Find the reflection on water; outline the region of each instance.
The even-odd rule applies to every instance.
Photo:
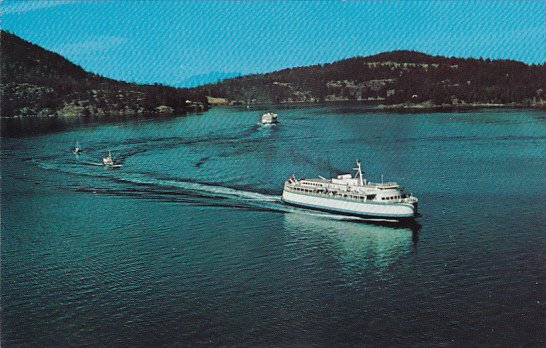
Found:
[[[125,122],[137,122],[145,120],[163,120],[177,117],[180,115],[105,115],[107,116],[83,117],[71,117],[55,116],[43,117],[33,116],[10,118],[2,118],[0,121],[1,125],[0,129],[2,137],[15,137],[33,135],[37,135],[67,130],[88,125],[100,125]]]
[[[370,267],[381,269],[392,264],[417,247],[419,225],[411,226],[402,226],[384,225],[322,218],[301,214],[284,214],[284,226],[290,243],[302,244],[302,248],[322,247],[327,246],[339,260],[344,270],[350,273],[360,273]]]

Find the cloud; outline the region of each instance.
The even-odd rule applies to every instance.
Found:
[[[0,7],[0,12],[2,15],[9,14],[20,14],[28,12],[47,8],[64,5],[70,4],[76,2],[73,0],[39,0],[37,1],[3,1]]]

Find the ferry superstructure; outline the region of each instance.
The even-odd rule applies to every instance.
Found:
[[[361,164],[358,160],[354,169],[356,173],[355,178],[350,174],[343,174],[331,179],[321,177],[314,179],[296,179],[294,175],[285,182],[282,197],[282,201],[288,204],[306,208],[360,217],[374,218],[411,219],[417,216],[418,199],[404,192],[403,188],[394,182],[373,183],[366,180],[362,175]]]

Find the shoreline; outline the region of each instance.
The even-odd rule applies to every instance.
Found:
[[[370,107],[369,111],[388,112],[400,112],[404,111],[409,113],[420,112],[432,112],[461,111],[487,109],[517,109],[546,110],[546,102],[542,104],[536,104],[532,105],[520,103],[511,103],[507,104],[495,103],[479,103],[457,104],[442,104],[420,103],[381,104],[376,101],[360,100],[337,100],[333,101],[324,101],[320,102],[312,101],[293,101],[271,102],[261,102],[253,104],[250,109],[269,108],[275,104],[281,108],[292,105],[297,106],[337,105],[365,105]],[[243,104],[237,104],[232,103],[228,104],[222,104],[210,105],[211,108],[218,107],[243,107]]]
[[[70,115],[34,115],[0,116],[0,137],[10,138],[14,137],[39,135],[59,131],[71,129],[83,126],[109,124],[131,121],[136,122],[156,120],[164,120],[196,114],[204,113],[209,110],[169,114],[165,113],[159,114],[106,115],[98,117],[90,117]],[[409,114],[459,112],[494,109],[501,110],[519,109],[536,110],[546,110],[546,105],[496,104],[479,103],[458,105],[402,104],[387,105],[373,103],[369,101],[329,101],[325,102],[298,102],[260,103],[254,104],[249,111],[256,112],[274,108],[281,109],[318,106],[356,106],[367,107],[362,109],[362,113],[376,113],[386,115],[392,113],[405,113]],[[239,105],[215,105],[208,108],[222,107],[235,108],[243,106]]]
[[[377,110],[386,111],[396,111],[419,112],[424,112],[422,111],[431,112],[462,111],[485,109],[533,109],[535,110],[546,109],[546,104],[540,105],[527,105],[516,103],[504,104],[482,103],[460,104],[447,104],[409,103],[404,103],[400,104],[395,104],[389,105],[381,104],[377,106]]]
[[[258,111],[261,108],[270,108],[274,105],[281,106],[287,106],[291,105],[300,106],[333,105],[337,104],[342,105],[365,105],[370,106],[370,111],[388,112],[389,111],[403,111],[414,112],[429,111],[441,113],[447,111],[460,111],[486,109],[513,109],[546,110],[546,103],[543,105],[528,105],[512,103],[508,104],[475,103],[471,104],[426,104],[422,103],[416,104],[411,103],[395,104],[378,104],[367,101],[327,101],[323,102],[301,101],[291,101],[289,102],[267,102],[254,104],[249,110],[254,110]],[[49,119],[76,120],[86,121],[91,123],[104,121],[106,123],[117,120],[162,119],[193,114],[199,114],[209,111],[207,110],[194,111],[144,114],[140,113],[124,114],[111,114],[88,116],[68,114],[34,115],[26,115],[0,116],[0,121],[19,120],[45,120]],[[236,104],[217,104],[215,105],[210,105],[209,109],[220,107],[242,107],[242,105]]]

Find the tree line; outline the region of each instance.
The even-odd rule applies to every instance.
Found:
[[[285,69],[276,72],[238,77],[196,88],[206,94],[243,102],[254,100],[262,102],[283,102],[345,100],[375,100],[388,105],[404,103],[416,103],[429,102],[435,105],[447,104],[476,103],[511,104],[534,106],[546,98],[546,64],[531,65],[511,60],[498,60],[433,56],[413,51],[394,51],[371,56],[350,58],[332,63]]]

